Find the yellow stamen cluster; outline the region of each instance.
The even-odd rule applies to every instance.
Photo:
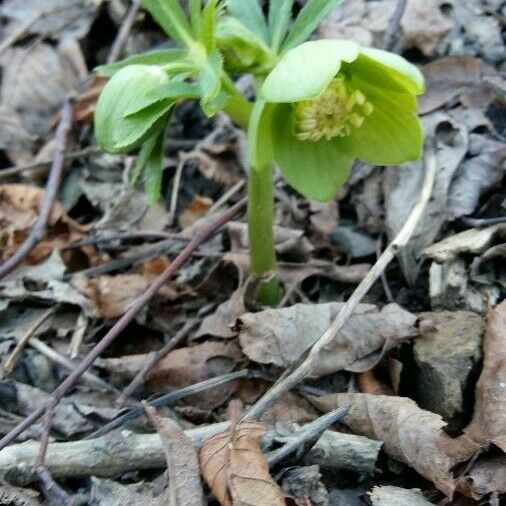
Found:
[[[373,111],[373,105],[367,101],[365,96],[359,89],[351,89],[342,76],[337,76],[330,83],[323,93],[313,99],[299,102],[294,105],[295,123],[295,134],[299,140],[315,142],[323,138],[329,140],[335,137],[344,137],[350,135],[352,128],[360,128],[365,120]]]

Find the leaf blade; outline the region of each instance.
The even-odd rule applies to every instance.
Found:
[[[293,4],[293,0],[271,0],[269,9],[268,24],[271,48],[275,52],[277,52],[286,33],[291,16]]]
[[[229,13],[240,21],[262,39],[264,43],[268,44],[269,38],[268,29],[266,21],[260,6],[257,0],[227,0],[227,5]]]

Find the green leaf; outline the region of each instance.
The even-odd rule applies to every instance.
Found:
[[[201,103],[202,110],[207,117],[212,117],[225,108],[228,102],[230,96],[224,91],[220,91],[216,97],[204,103]]]
[[[145,96],[151,91],[168,82],[168,76],[157,66],[133,65],[124,68],[117,72],[107,83],[98,100],[95,116],[95,134],[100,147],[107,152],[127,152],[137,147],[158,127],[164,116],[173,105],[173,101],[167,100],[153,104],[133,116],[126,118],[125,115],[128,110],[134,109],[145,101]]]
[[[302,43],[307,40],[320,23],[328,14],[341,0],[309,0],[300,12],[295,21],[287,37],[282,45],[282,53]]]
[[[291,17],[294,0],[271,0],[269,6],[268,25],[270,37],[270,46],[274,52],[277,52],[286,33]]]
[[[149,204],[152,205],[158,201],[161,195],[161,191],[163,174],[164,152],[164,130],[156,137],[156,141],[146,160],[146,165],[144,173],[144,186],[148,199]]]
[[[280,168],[284,178],[295,189],[307,198],[323,202],[334,198],[338,191],[346,181],[349,175],[353,159],[342,151],[336,142],[324,140],[315,142],[299,141],[293,133],[294,129],[291,106],[287,104],[274,105],[271,133],[274,158]]]
[[[139,154],[137,158],[136,163],[131,175],[130,179],[132,184],[135,184],[139,177],[142,171],[146,165],[148,158],[153,150],[156,144],[159,135],[163,128],[161,128],[157,131],[150,137],[145,141],[140,150]]]
[[[123,68],[134,64],[153,65],[165,65],[182,59],[186,56],[186,51],[179,49],[172,48],[170,49],[156,50],[137,55],[132,56],[118,62],[112,64],[102,65],[95,68],[95,72],[99,74],[107,75],[111,76]]]
[[[142,0],[142,4],[150,13],[157,22],[170,37],[182,44],[188,46],[192,45],[194,41],[191,28],[188,20],[178,0]]]
[[[202,0],[189,0],[189,5],[190,19],[194,34],[197,39],[200,39],[201,25],[201,20]]]
[[[209,52],[213,51],[215,47],[215,34],[216,30],[217,18],[220,12],[220,8],[218,8],[218,0],[210,0],[205,7],[203,11],[202,18],[202,27],[200,37],[200,39],[204,46],[207,50]]]
[[[267,24],[258,0],[227,0],[228,12],[239,20],[261,39],[265,44],[269,44],[269,37]]]
[[[252,170],[261,171],[271,166],[273,159],[272,134],[271,135],[272,121],[272,116],[275,106],[271,104],[267,104],[265,101],[257,100],[254,105],[250,117],[247,133],[248,140],[247,144],[248,152],[248,161]]]
[[[253,32],[236,18],[228,16],[221,20],[217,27],[216,34],[219,47],[225,57],[225,63],[227,70],[234,72],[258,72],[271,67],[273,60],[273,56],[268,46]]]
[[[330,82],[340,70],[342,62],[352,62],[359,56],[360,46],[354,42],[338,40],[322,40],[306,42],[287,52],[267,77],[261,91],[261,97],[270,102],[294,102],[313,98],[325,90]]]
[[[175,81],[170,81],[172,82],[165,83],[149,91],[141,97],[139,99],[133,106],[127,109],[124,115],[127,118],[136,114],[148,107],[158,102],[168,99],[174,102],[181,99],[188,98],[195,99],[200,98],[200,86],[196,83],[191,83]]]
[[[217,97],[221,89],[221,81],[223,69],[223,59],[219,51],[213,51],[208,57],[204,66],[199,75],[199,82],[202,96],[201,100],[201,104],[203,108]]]
[[[378,87],[376,84],[355,76],[351,79],[353,86],[362,91],[374,108],[372,114],[366,118],[361,127],[353,130],[349,137],[341,138],[334,141],[341,145],[343,151],[368,163],[375,165],[397,165],[409,160],[415,160],[420,157],[423,146],[423,133],[419,119],[416,114],[417,101],[410,93],[400,93]]]

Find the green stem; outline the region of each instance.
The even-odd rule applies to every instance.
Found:
[[[274,238],[274,194],[273,171],[271,166],[257,170],[252,167],[249,174],[248,193],[248,220],[250,263],[251,271],[254,276],[261,277],[272,275],[272,279],[261,284],[258,293],[258,301],[263,304],[273,306],[279,303],[281,292],[278,280],[275,276],[276,272],[276,258]]]

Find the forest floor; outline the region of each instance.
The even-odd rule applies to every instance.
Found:
[[[141,8],[131,13],[127,0],[4,0],[0,5],[0,261],[9,259],[36,228],[41,234],[20,265],[0,265],[0,436],[6,436],[36,409],[47,414],[26,424],[0,453],[0,504],[196,505],[201,487],[209,504],[336,506],[506,505],[506,99],[504,27],[506,4],[503,0],[409,0],[398,29],[394,50],[422,68],[429,89],[420,99],[420,112],[427,139],[423,160],[398,167],[374,167],[358,163],[337,198],[325,204],[307,201],[280,180],[276,184],[276,241],[284,298],[276,309],[258,307],[248,269],[245,205],[245,135],[223,114],[208,120],[192,103],[181,103],[172,116],[163,182],[163,200],[150,207],[142,190],[127,183],[136,157],[100,153],[93,138],[93,110],[105,80],[92,72],[96,65],[168,44],[162,32]],[[319,27],[318,37],[345,38],[380,48],[398,1],[394,0],[344,0]],[[271,405],[255,404],[286,371],[293,371],[330,327],[333,338],[299,382],[281,384],[281,396]],[[412,224],[410,241],[398,248],[387,247]],[[120,331],[103,351],[94,347],[111,329]],[[173,275],[156,292],[154,282],[172,265]],[[41,203],[52,201],[51,192],[57,192],[53,207],[41,219]],[[353,313],[340,312],[352,295]],[[183,251],[189,256],[183,265],[173,260]],[[133,318],[114,326],[128,310]],[[375,264],[378,280],[366,277]],[[139,402],[144,399],[157,408],[155,412]],[[215,481],[229,490],[203,485]],[[247,412],[255,421],[238,421]],[[201,449],[198,458],[188,441]],[[98,357],[82,359],[93,349]]]

